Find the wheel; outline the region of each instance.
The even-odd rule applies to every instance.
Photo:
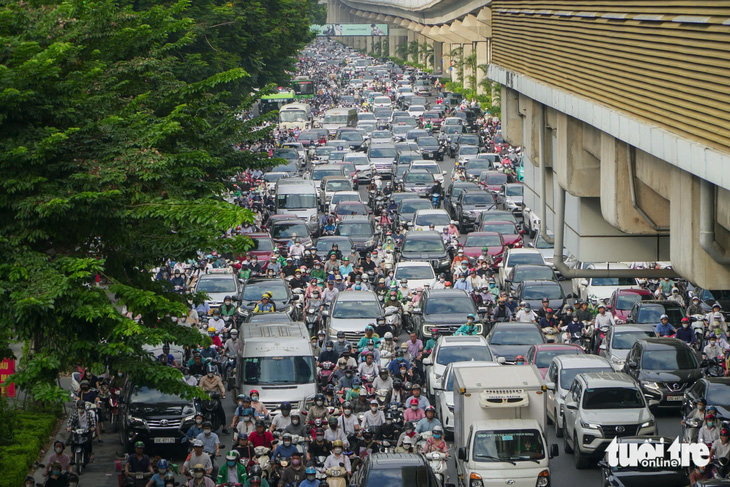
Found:
[[[555,418],[553,422],[555,430],[555,435],[558,439],[559,438],[563,437],[563,430],[561,426],[559,424],[559,417],[556,409],[554,417]]]
[[[573,453],[573,449],[570,447],[567,435],[565,429],[565,424],[563,424],[562,431],[563,433],[564,451],[567,455]]]
[[[118,414],[111,414],[110,417],[109,425],[111,429],[111,432],[114,433],[118,431],[119,427],[119,418]]]
[[[585,469],[589,467],[590,461],[590,457],[581,453],[579,447],[576,446],[573,453],[575,468],[580,470],[581,469]],[[574,431],[574,438],[577,438],[577,435]]]
[[[80,452],[75,452],[74,458],[74,462],[76,466],[76,473],[80,476],[84,468],[85,468],[84,463],[84,457],[83,448]]]

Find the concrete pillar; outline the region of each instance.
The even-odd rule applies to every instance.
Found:
[[[475,43],[477,69],[476,73],[477,89],[477,94],[485,94],[486,91],[482,83],[486,76],[485,70],[478,66],[486,66],[488,62],[488,43],[485,41],[481,41]]]
[[[594,128],[578,120],[560,112],[557,115],[557,156],[554,167],[557,177],[558,184],[574,196],[587,197],[599,197],[601,184],[599,159],[595,154],[600,154],[600,133]]]
[[[369,36],[365,38],[366,44],[366,52],[369,54],[373,52],[373,36]]]
[[[505,86],[502,86],[502,92],[501,96],[502,102],[502,135],[507,142],[514,146],[523,146],[523,123],[519,111],[519,93],[516,91]]]
[[[435,75],[436,74],[445,72],[446,66],[442,63],[444,62],[443,49],[444,43],[433,41],[434,58],[433,65]]]
[[[416,41],[416,33],[408,28],[407,33],[407,45],[408,51],[407,60],[413,62],[417,61],[413,57],[410,52],[412,42]]]
[[[463,45],[463,78],[462,82],[464,87],[473,89],[471,77],[475,74],[472,68],[467,61],[474,52],[473,44],[469,43]]]

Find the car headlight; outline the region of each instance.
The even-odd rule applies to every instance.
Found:
[[[618,357],[619,356],[612,355],[611,358],[611,362],[617,365],[624,365],[625,361],[625,360]]]
[[[440,261],[439,260],[439,265],[442,266],[449,265],[450,263],[449,259],[444,259]]]
[[[580,422],[581,427],[585,429],[600,429],[600,425],[598,424],[585,422],[585,421],[581,419]]]
[[[190,416],[185,418],[185,422],[186,421],[190,418],[190,419],[194,419],[195,409],[192,405],[188,405],[183,408],[182,414],[187,415],[192,415]]]
[[[648,421],[643,423],[640,428],[644,428],[651,427],[655,426],[655,421],[656,420],[652,419]]]
[[[659,389],[659,385],[655,382],[642,381],[641,384],[644,387],[648,389],[650,389],[658,391]]]
[[[371,239],[365,242],[366,247],[367,246],[372,246],[374,245],[374,241],[375,240]]]
[[[145,419],[134,417],[130,417],[130,425],[133,427],[138,427],[147,428],[147,423]]]

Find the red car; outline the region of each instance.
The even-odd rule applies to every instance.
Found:
[[[247,252],[248,255],[257,257],[260,262],[268,262],[273,254],[274,244],[271,236],[267,233],[253,233],[245,235],[253,240],[253,245]]]
[[[521,231],[517,229],[517,227],[514,222],[504,221],[487,221],[482,223],[480,230],[480,232],[496,232],[502,234],[505,246],[512,248],[519,248],[523,246],[523,239]]]
[[[508,175],[504,173],[496,171],[483,171],[479,177],[479,184],[485,188],[489,191],[493,193],[498,193],[503,185],[511,182]]]
[[[421,117],[421,126],[424,127],[428,119],[430,122],[433,130],[439,130],[443,121],[443,116],[439,110],[430,110],[425,112]]]
[[[654,298],[650,290],[636,288],[638,289],[618,289],[614,291],[607,304],[607,308],[613,314],[614,318],[625,322],[634,304],[639,301],[652,300]]]
[[[462,247],[466,256],[473,262],[482,254],[482,247],[488,247],[488,253],[493,259],[495,266],[502,261],[503,255],[506,248],[502,235],[496,232],[473,232],[468,234]]]
[[[562,355],[580,355],[585,353],[581,347],[575,344],[548,343],[546,344],[537,344],[532,346],[529,350],[525,358],[527,363],[536,365],[542,376],[544,378],[553,358]]]

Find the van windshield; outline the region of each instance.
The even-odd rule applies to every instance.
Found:
[[[280,112],[280,122],[303,122],[307,121],[307,112],[303,110],[286,110]]]
[[[536,430],[504,430],[494,431],[482,430],[475,433],[473,451],[473,460],[477,462],[511,462],[540,460],[545,458],[544,448],[540,433]]]
[[[336,304],[332,314],[332,318],[343,319],[376,318],[382,314],[378,303],[373,301],[341,301]]]
[[[331,114],[325,116],[323,123],[326,124],[335,124],[346,125],[348,121],[348,115],[344,114],[340,115]]]
[[[309,209],[317,208],[317,199],[315,194],[279,194],[277,197],[277,207],[281,209],[300,209],[304,208]]]
[[[251,385],[289,385],[314,383],[315,379],[315,365],[313,356],[273,356],[269,357],[253,357],[243,358],[243,383]]]

